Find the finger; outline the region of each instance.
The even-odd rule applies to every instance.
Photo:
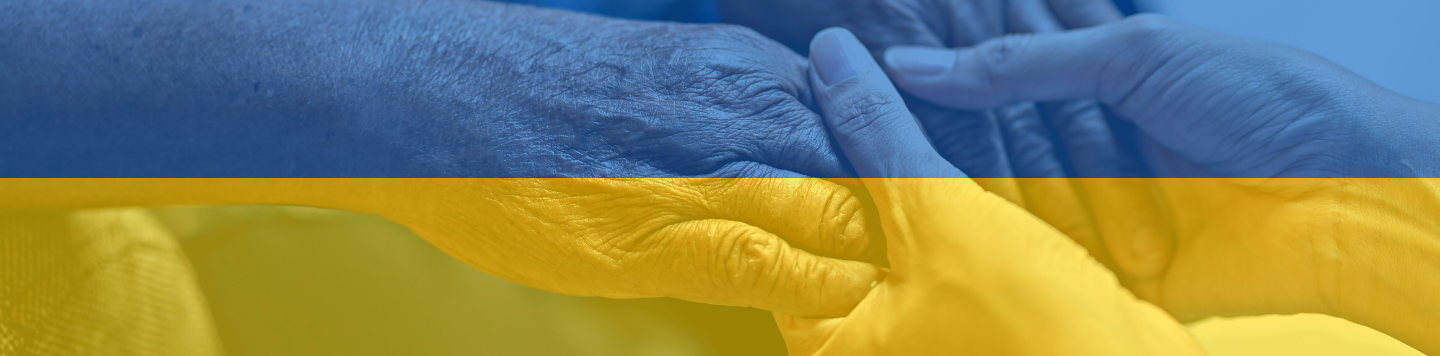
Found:
[[[1117,267],[1127,277],[1145,279],[1159,277],[1169,265],[1175,242],[1172,225],[1164,209],[1163,197],[1149,179],[1130,179],[1142,176],[1138,163],[1130,156],[1123,154],[1099,104],[1093,101],[1074,101],[1050,106],[1050,116],[1063,141],[1075,171],[1080,178],[1080,185],[1096,220],[1100,234],[1103,238]]]
[[[811,44],[812,64],[811,76],[817,104],[834,138],[858,174],[862,177],[963,177],[962,173],[946,161],[935,151],[894,87],[863,45],[848,30],[833,28],[819,33]]]
[[[834,178],[853,177],[842,157],[832,143],[824,123],[818,115],[805,106],[796,102],[790,102],[772,107],[760,115],[769,119],[754,124],[758,128],[751,130],[751,136],[747,140],[754,145],[754,150],[747,154],[758,163],[791,171],[811,177]]]
[[[1007,9],[1007,28],[1009,33],[1045,33],[1061,31],[1065,29],[1056,18],[1050,14],[1050,8],[1045,0],[1010,0]]]
[[[943,25],[949,28],[949,46],[970,46],[1004,34],[1006,29],[1006,0],[965,0],[957,1],[940,2],[949,5],[949,9],[941,10],[951,14],[950,19]]]
[[[869,236],[880,233],[880,228],[871,228],[861,199],[851,189],[828,180],[800,178],[792,173],[756,164],[734,168],[748,171],[744,176],[780,178],[790,175],[789,179],[719,179],[702,183],[710,185],[705,191],[714,193],[697,197],[693,203],[707,208],[715,218],[744,222],[778,235],[792,245],[818,255],[844,259],[876,262],[881,254]]]
[[[1118,138],[1106,118],[1103,108],[1095,100],[1077,100],[1048,103],[1041,106],[1058,136],[1076,177],[1087,178],[1136,178],[1145,176],[1144,170],[1140,165],[1137,157],[1127,154],[1122,148]]]
[[[636,266],[656,266],[646,268],[632,279],[654,293],[702,303],[752,307],[804,317],[838,317],[847,315],[883,277],[885,270],[867,263],[820,257],[792,247],[778,236],[752,225],[726,220],[712,219],[687,221],[667,226],[655,232],[646,243],[665,248],[642,248],[633,253],[645,254],[636,262]]]
[[[1074,172],[1080,179],[1067,183],[1083,201],[1083,207],[1071,207],[1058,200],[1050,200],[1059,206],[1040,207],[1053,212],[1036,214],[1058,227],[1057,221],[1065,221],[1082,216],[1088,217],[1087,228],[1061,229],[1092,252],[1096,258],[1128,279],[1158,277],[1170,263],[1174,241],[1171,225],[1163,209],[1163,199],[1145,179],[1125,179],[1144,177],[1143,169],[1139,167],[1137,159],[1123,153],[1099,103],[1092,100],[1081,100],[1045,104],[1044,109],[1057,133]],[[1136,241],[1132,239],[1158,239],[1154,241]],[[1146,250],[1137,250],[1135,246],[1143,246]]]
[[[1124,17],[1122,13],[1111,0],[1048,0],[1050,10],[1066,27],[1071,29],[1089,27],[1111,22],[1118,21]]]
[[[1112,270],[1119,270],[1112,260],[1085,199],[1084,192],[1076,179],[1020,178],[1018,182],[1028,203],[1027,210],[1058,230],[1086,249],[1092,257]]]
[[[944,109],[916,99],[912,107],[941,156],[972,178],[985,189],[1018,204],[1023,202],[1023,196],[1014,181],[1015,176],[999,116],[995,111],[972,111]]]
[[[1056,152],[1049,130],[1035,105],[1030,102],[1006,106],[996,110],[1005,134],[1007,151],[1011,153],[1010,160],[1017,177],[1026,178],[1062,178],[1066,176],[1064,168]]]
[[[1057,154],[1047,126],[1033,103],[1021,103],[1003,107],[993,111],[1000,121],[1011,166],[1018,178],[1066,178],[1064,167]],[[988,191],[993,192],[1022,207],[1029,208],[1036,204],[1048,202],[1050,197],[1025,191],[1026,186],[1016,179],[994,180],[976,179],[978,183]]]
[[[917,97],[947,107],[961,109],[987,108],[1015,102],[1096,98],[1104,103],[1113,105],[1134,93],[1136,88],[1178,51],[1171,41],[1172,22],[1152,16],[1141,16],[1123,22],[1092,28],[1047,34],[1010,35],[985,42],[973,47],[952,50],[915,47],[891,47],[884,56],[895,84]]]
[[[756,119],[738,123],[730,123],[750,126],[740,130],[745,134],[742,141],[752,147],[745,154],[760,163],[813,177],[836,178],[853,176],[840,154],[833,145],[826,127],[820,116],[811,109],[813,98],[808,77],[808,61],[801,59],[798,66],[789,65],[795,55],[787,50],[779,49],[787,55],[774,57],[772,61],[786,65],[774,65],[784,79],[781,91],[770,91],[747,96],[746,104],[732,107],[756,108],[749,116]]]
[[[998,178],[1007,178],[1014,177],[1005,148],[1005,144],[998,119],[991,111],[973,111],[948,109],[920,100],[912,100],[907,104],[918,117],[925,131],[931,139],[934,146],[944,158],[971,177]]]
[[[1153,279],[1161,276],[1168,267],[1175,248],[1176,238],[1161,196],[1152,179],[1098,178],[1080,179],[1080,181],[1111,259],[1127,277],[1138,279]]]

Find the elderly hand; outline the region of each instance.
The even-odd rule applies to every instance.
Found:
[[[461,115],[446,122],[455,129],[396,138],[423,147],[434,147],[436,137],[443,138],[434,165],[445,175],[509,177],[849,177],[849,170],[841,163],[818,116],[810,108],[810,90],[805,78],[806,59],[747,28],[730,25],[698,25],[620,20],[558,11],[534,9],[537,13],[506,41],[518,42],[480,64],[483,81],[461,78],[456,80],[480,86],[484,96],[455,99],[465,104]],[[474,45],[464,35],[450,39],[463,42],[459,49]]]
[[[440,179],[385,181],[385,196],[375,205],[387,216],[412,228],[415,232],[451,255],[489,274],[534,287],[564,294],[618,298],[672,297],[705,303],[754,307],[797,315],[844,316],[882,276],[882,268],[854,260],[873,259],[860,202],[846,188],[822,179]]]
[[[134,1],[67,1],[17,3],[14,11],[0,11],[0,21],[30,33],[6,48],[15,65],[0,66],[0,75],[15,82],[0,93],[0,109],[13,114],[0,122],[5,175],[31,176],[502,177],[686,177],[698,180],[656,181],[511,180],[491,181],[417,181],[379,190],[342,183],[295,180],[239,182],[226,189],[159,181],[149,189],[66,188],[70,181],[48,189],[81,202],[35,196],[26,201],[5,200],[3,205],[75,208],[100,205],[268,203],[306,205],[384,214],[406,224],[458,257],[486,271],[530,285],[566,293],[617,297],[670,296],[722,304],[756,306],[806,315],[843,315],[875,278],[873,267],[827,260],[804,253],[859,259],[867,247],[865,232],[853,228],[858,207],[841,186],[818,180],[713,180],[722,177],[850,177],[817,113],[811,112],[806,60],[783,46],[741,27],[628,21],[524,6],[462,0],[409,2],[308,0]],[[60,12],[93,26],[63,26],[45,17]],[[360,204],[373,194],[388,197],[385,204]]]
[[[707,303],[748,306],[814,316],[842,316],[862,297],[880,272],[872,265],[817,256],[865,260],[869,245],[857,201],[840,185],[820,180],[782,179],[808,176],[841,177],[853,175],[840,160],[818,115],[812,111],[806,60],[783,46],[743,27],[626,21],[554,11],[547,16],[535,16],[520,29],[549,37],[544,41],[521,43],[482,66],[498,86],[484,91],[499,94],[475,103],[486,110],[467,109],[480,129],[413,135],[401,138],[474,144],[470,151],[434,155],[445,174],[523,177],[673,178],[625,180],[508,179],[435,183],[385,210],[452,255],[488,273],[539,288],[566,294],[627,298],[668,296]]]
[[[380,214],[406,226],[447,253],[487,273],[533,287],[571,295],[631,298],[666,296],[707,303],[754,307],[807,316],[842,316],[849,312],[881,276],[883,269],[857,260],[875,260],[883,250],[872,245],[861,201],[843,186],[822,179],[514,179],[16,179],[0,181],[0,209],[25,211],[123,206],[261,204],[302,205]]]
[[[887,240],[891,272],[848,317],[833,319],[807,319],[780,314],[776,316],[792,354],[916,355],[964,353],[1018,355],[1200,355],[1204,352],[1183,327],[1159,310],[1130,296],[1105,268],[1086,255],[1083,249],[1033,215],[976,185],[948,163],[927,143],[896,91],[859,42],[846,31],[836,29],[818,34],[812,52],[817,101],[834,136],[874,197]]]
[[[1439,195],[1433,180],[1271,179],[1293,177],[1431,177],[1440,175],[1440,165],[1432,154],[1440,145],[1432,136],[1440,107],[1397,95],[1318,57],[1281,46],[1211,33],[1148,14],[1109,25],[1063,33],[1006,37],[956,50],[905,48],[911,63],[890,63],[895,83],[920,97],[953,108],[984,108],[1018,101],[1096,98],[1110,106],[1116,115],[1140,127],[1145,156],[1161,177],[1235,177],[1252,179],[1158,180],[1169,216],[1174,217],[1175,255],[1168,268],[1124,271],[1134,279],[1134,291],[1186,321],[1213,315],[1314,312],[1350,317],[1425,349],[1439,347],[1422,331],[1435,325],[1422,320],[1440,308],[1421,294],[1382,286],[1409,284],[1414,291],[1436,288],[1405,279],[1424,269],[1402,261],[1433,259],[1413,254],[1434,250],[1436,229],[1432,221]]]
[[[1148,175],[1131,152],[1124,151],[1101,106],[1094,99],[1040,103],[1023,102],[977,110],[955,110],[920,101],[910,101],[908,106],[924,126],[928,137],[942,155],[988,190],[1028,209],[1087,247],[1096,258],[1110,266],[1127,266],[1134,270],[1155,270],[1168,263],[1168,256],[1148,251],[1169,249],[1169,236],[1155,236],[1146,232],[1162,230],[1169,222],[1153,213],[1156,197],[1150,187],[1125,180],[1087,180],[1071,181],[1033,178],[1083,177],[1126,178]],[[875,54],[893,46],[966,46],[1009,33],[1047,33],[1092,26],[1121,19],[1121,14],[1109,0],[849,0],[820,2],[799,0],[736,0],[719,2],[725,20],[750,26],[804,53],[812,36],[825,27],[843,27],[852,31]],[[901,51],[894,51],[885,60],[903,62],[911,58]]]
[[[896,45],[941,46],[966,46],[1009,33],[1055,32],[1118,20],[1122,16],[1108,0],[848,0],[819,2],[802,0],[734,0],[720,2],[722,18],[726,21],[747,25],[804,53],[811,38],[823,28],[842,27],[850,30],[875,53]],[[1116,162],[1117,152],[1102,111],[1093,101],[1046,104],[1040,107],[1029,103],[1017,104],[991,111],[957,111],[940,108],[921,102],[912,102],[910,106],[921,120],[942,155],[973,177],[1066,177],[1063,161],[1052,143],[1049,126],[1054,126],[1072,157],[1093,162]],[[1084,176],[1135,176],[1137,167],[1117,163],[1105,169],[1096,170],[1099,164],[1085,164],[1075,173]],[[1024,204],[1019,188],[1010,180],[984,180],[981,184],[1018,203]]]

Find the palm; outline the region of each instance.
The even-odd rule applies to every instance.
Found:
[[[1325,312],[1322,298],[1323,274],[1315,262],[1327,252],[1323,231],[1333,216],[1329,210],[1331,189],[1321,180],[1199,179],[1168,179],[1157,181],[1173,218],[1173,230],[1177,243],[1169,268],[1157,277],[1132,281],[1131,288],[1140,296],[1160,306],[1184,321],[1219,315],[1250,315],[1272,313]]]

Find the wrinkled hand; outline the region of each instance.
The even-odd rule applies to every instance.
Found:
[[[1193,28],[1159,17],[1146,15],[1099,27],[1054,34],[1005,37],[960,50],[903,49],[913,55],[950,60],[947,69],[929,74],[907,74],[908,70],[894,69],[896,84],[920,97],[951,108],[983,108],[1017,101],[1095,98],[1110,106],[1116,115],[1140,127],[1145,157],[1161,177],[1217,177],[1268,178],[1300,177],[1435,176],[1434,159],[1423,157],[1436,142],[1412,131],[1432,124],[1436,106],[1401,97],[1315,56],[1276,45],[1230,37]],[[1336,226],[1347,219],[1335,209],[1363,200],[1353,195],[1359,189],[1338,181],[1294,179],[1218,179],[1210,180],[1160,180],[1157,185],[1168,203],[1163,208],[1174,220],[1169,233],[1175,237],[1175,256],[1168,267],[1141,271],[1127,269],[1137,293],[1183,319],[1264,313],[1322,312],[1334,314],[1347,296],[1335,271],[1337,238]],[[1363,208],[1389,210],[1382,205]]]
[[[1039,104],[1025,102],[973,110],[956,110],[917,100],[908,100],[907,104],[925,128],[928,138],[942,155],[988,190],[1030,210],[1086,247],[1097,259],[1119,271],[1164,269],[1169,256],[1149,252],[1169,249],[1170,236],[1156,236],[1148,232],[1162,229],[1169,222],[1155,214],[1156,196],[1149,187],[1120,180],[1090,180],[1070,181],[1034,178],[1083,177],[1126,178],[1147,176],[1145,169],[1122,144],[1100,104],[1093,100],[1056,101]],[[850,28],[876,56],[892,46],[968,46],[1009,33],[1047,33],[1092,26],[1121,19],[1121,14],[1108,0],[845,0],[838,3],[794,0],[744,0],[720,2],[725,20],[748,25],[804,53],[809,40],[825,26]],[[912,57],[898,50],[883,57],[886,62],[911,63]]]
[[[1182,326],[1151,305],[1136,300],[1120,286],[1112,275],[1060,232],[1001,197],[988,193],[951,166],[929,145],[893,87],[856,39],[844,30],[830,30],[817,35],[812,54],[817,101],[838,142],[875,199],[889,248],[890,274],[846,318],[804,319],[777,313],[776,317],[792,355],[919,355],[964,353],[1016,355],[1129,355],[1134,354],[1199,355],[1204,353]]]
[[[748,306],[806,316],[843,316],[866,294],[883,270],[858,260],[873,259],[860,202],[845,187],[820,179],[426,179],[384,181],[378,209],[451,255],[484,272],[533,287],[564,294],[618,298],[669,297],[714,304]]]
[[[421,126],[396,138],[414,147],[429,147],[418,156],[432,161],[434,176],[555,177],[844,177],[852,175],[839,159],[818,116],[809,107],[812,100],[805,76],[806,59],[747,28],[730,25],[700,25],[619,20],[560,11],[524,8],[529,15],[501,38],[515,43],[482,45],[503,49],[477,60],[457,62],[466,56],[438,56],[423,65],[437,67],[475,64],[441,78],[458,77],[431,91],[456,102],[457,119]],[[460,53],[472,47],[485,48],[458,34],[449,50]]]
[[[1070,28],[1086,27],[1119,19],[1121,15],[1108,0],[849,0],[820,2],[800,0],[740,0],[720,2],[723,20],[750,26],[804,53],[811,38],[823,28],[842,27],[850,30],[877,55],[890,47],[900,45],[938,46],[966,46],[1009,33],[1055,32]],[[1041,105],[1028,103],[1011,105],[1001,109],[980,111],[958,111],[941,108],[922,102],[909,103],[926,128],[930,138],[945,157],[972,177],[1066,177],[1064,163],[1051,139],[1051,126],[1063,138],[1071,157],[1092,162],[1117,162],[1114,144],[1100,107],[1091,101]],[[1098,164],[1084,164],[1086,171],[1073,173],[1083,176],[1125,177],[1138,175],[1134,166],[1115,163],[1103,170]],[[986,180],[982,185],[1024,206],[1024,199],[1015,182],[1006,180]]]

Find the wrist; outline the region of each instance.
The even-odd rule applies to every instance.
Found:
[[[1434,296],[1440,295],[1440,266],[1433,262],[1440,259],[1440,223],[1433,218],[1440,215],[1440,179],[1346,179],[1337,201],[1338,215],[1334,238],[1333,290],[1329,292],[1336,315],[1387,333],[1425,352],[1440,352],[1440,341],[1433,338],[1435,331],[1440,329],[1440,304],[1434,303]]]
[[[1348,178],[1411,178],[1440,177],[1440,162],[1432,153],[1440,151],[1440,140],[1436,134],[1440,129],[1440,105],[1413,99],[1395,93],[1367,81],[1355,81],[1348,83],[1354,90],[1337,91],[1330,102],[1342,107],[1329,109],[1333,114],[1325,120],[1344,124],[1333,131],[1349,133],[1333,141],[1339,144],[1334,153],[1348,155],[1338,176]]]

